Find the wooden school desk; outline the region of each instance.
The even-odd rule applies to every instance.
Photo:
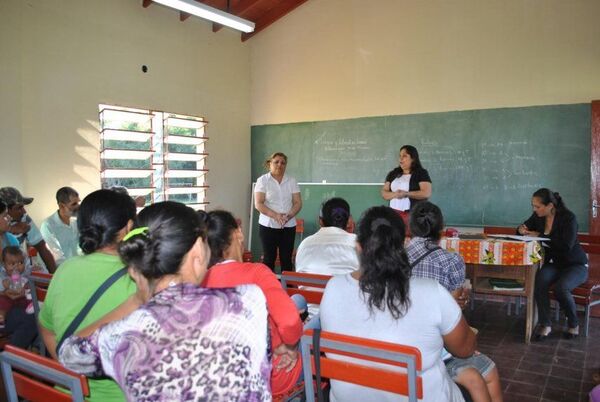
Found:
[[[443,238],[440,243],[441,247],[451,251],[458,252],[463,258],[467,266],[467,276],[471,280],[473,293],[489,294],[509,296],[521,296],[526,298],[526,309],[525,342],[530,343],[532,333],[537,320],[534,295],[535,274],[539,268],[541,259],[541,245],[537,242],[508,241],[489,239],[479,239],[469,240],[454,238]],[[514,279],[523,284],[523,290],[494,290],[489,283],[489,278]]]

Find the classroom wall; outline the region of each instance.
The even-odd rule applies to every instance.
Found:
[[[39,222],[56,208],[54,194],[59,187],[70,184],[84,196],[100,186],[99,168],[98,103],[108,103],[203,116],[209,121],[208,163],[211,207],[220,206],[234,211],[245,219],[249,206],[250,189],[249,104],[249,47],[240,41],[240,33],[227,29],[213,34],[211,23],[193,17],[182,23],[177,12],[157,5],[144,9],[140,0],[1,0],[0,5],[0,109],[1,185],[13,184],[37,199],[27,210]],[[143,63],[150,68],[146,75],[140,70]]]
[[[20,187],[23,185],[23,178],[21,148],[21,116],[20,112],[21,96],[20,84],[21,80],[20,35],[13,35],[19,30],[20,12],[16,13],[8,7],[15,8],[13,4],[6,1],[0,1],[0,187],[9,181]]]
[[[600,98],[600,23],[600,0],[424,0],[310,0],[251,40],[251,121],[253,125],[446,111],[586,102]]]

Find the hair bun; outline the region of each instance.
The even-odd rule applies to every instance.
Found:
[[[79,245],[82,251],[87,254],[91,253],[97,250],[102,241],[104,229],[98,225],[93,224],[82,229],[79,234]]]
[[[118,251],[121,258],[127,265],[133,264],[141,268],[143,260],[147,253],[148,248],[151,241],[148,236],[136,235],[126,241],[120,242],[118,246]]]

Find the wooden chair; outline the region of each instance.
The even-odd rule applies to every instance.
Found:
[[[0,362],[7,395],[9,402],[18,402],[20,398],[33,402],[42,402],[51,401],[55,402],[70,401],[84,401],[85,396],[89,396],[89,389],[87,379],[84,375],[77,374],[65,368],[56,361],[7,344],[4,352],[0,353]],[[53,385],[59,385],[69,390],[70,394],[55,389]]]
[[[576,305],[583,307],[584,313],[583,336],[587,337],[589,333],[590,312],[592,307],[600,304],[600,281],[590,277],[587,281],[572,290],[572,294]],[[600,269],[593,264],[594,256],[600,259],[600,236],[596,236],[587,234],[578,234],[578,239],[590,259],[589,271]],[[556,319],[558,322],[560,310],[558,304],[556,304]],[[556,300],[552,289],[550,295],[551,299]]]
[[[315,274],[284,271],[281,275],[280,279],[282,286],[287,292],[291,296],[295,294],[299,294],[305,297],[307,303],[316,304],[320,304],[323,294],[324,289],[331,276]]]
[[[422,364],[420,351],[414,347],[327,332],[321,332],[320,341],[320,351],[326,353],[314,357],[313,348],[313,330],[307,330],[301,338],[303,358],[303,368],[306,378],[310,379],[315,373],[315,358],[319,359],[321,377],[329,380],[333,379],[407,396],[410,402],[416,402],[423,397],[423,386],[421,374]],[[315,388],[312,381],[305,381],[305,392],[307,402],[315,402]],[[338,359],[339,355],[352,358],[352,361]],[[335,359],[326,355],[330,353],[338,355]],[[378,363],[375,367],[372,363]]]

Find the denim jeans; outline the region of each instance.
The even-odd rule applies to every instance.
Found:
[[[548,263],[543,265],[539,272],[537,273],[535,283],[535,298],[537,305],[540,325],[547,326],[551,326],[549,289],[554,283],[554,294],[561,307],[565,312],[568,322],[569,328],[574,328],[578,326],[578,321],[576,313],[576,306],[571,291],[576,287],[587,280],[588,274],[588,269],[586,265],[579,265],[559,266],[553,263]]]

